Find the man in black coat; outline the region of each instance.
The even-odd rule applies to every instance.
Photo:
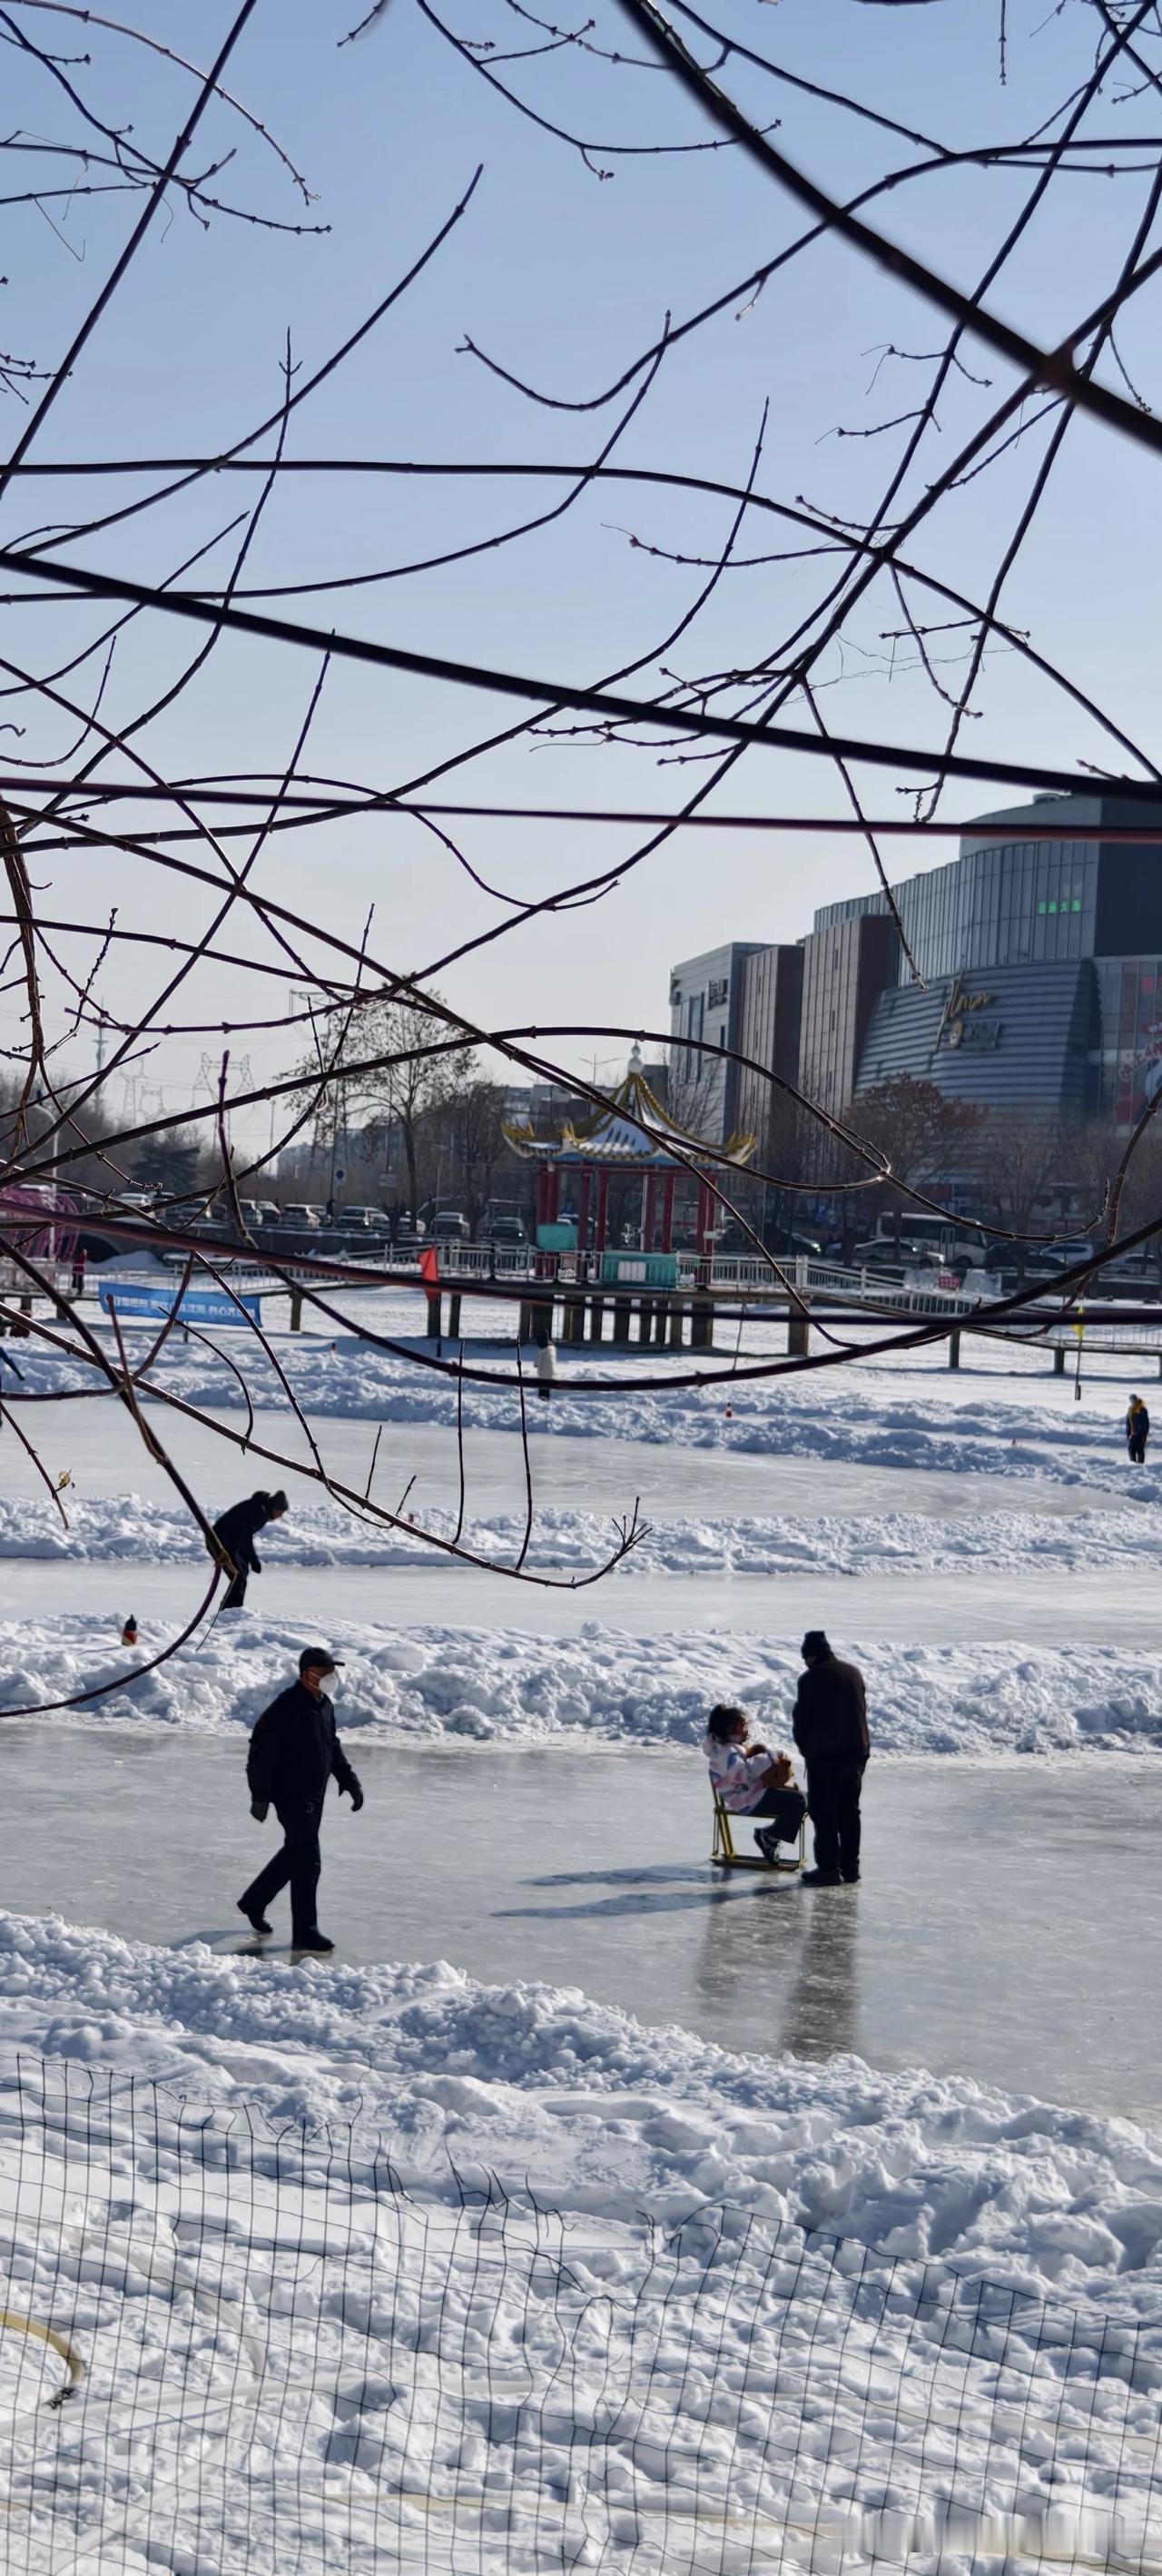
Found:
[[[236,1570],[222,1603],[222,1609],[242,1608],[245,1598],[248,1575],[262,1571],[254,1543],[258,1531],[284,1515],[288,1507],[286,1493],[280,1490],[272,1493],[259,1491],[227,1510],[213,1525],[214,1533],[229,1556]]]
[[[299,1660],[299,1680],[281,1693],[259,1717],[251,1734],[247,1765],[252,1815],[263,1823],[272,1803],[284,1834],[283,1845],[237,1902],[257,1934],[271,1933],[265,1907],[290,1880],[293,1948],[318,1954],[331,1953],[335,1944],[319,1930],[316,1918],[316,1894],[321,1865],[319,1833],[328,1780],[334,1775],[341,1793],[350,1794],[354,1813],[364,1805],[362,1788],[337,1738],[333,1702],[324,1686],[337,1672],[336,1660],[322,1647],[304,1650]]]
[[[793,1721],[794,1740],[806,1767],[808,1808],[814,1830],[815,1868],[802,1874],[805,1884],[828,1885],[858,1881],[860,1849],[860,1794],[869,1748],[864,1679],[858,1668],[836,1658],[823,1631],[811,1631],[804,1637],[801,1649],[806,1669],[799,1682]]]

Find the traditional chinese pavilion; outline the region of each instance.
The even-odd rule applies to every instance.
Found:
[[[755,1151],[756,1136],[738,1133],[718,1149],[687,1131],[663,1108],[646,1082],[636,1047],[624,1079],[588,1124],[575,1125],[567,1119],[557,1138],[537,1137],[528,1121],[505,1125],[504,1134],[517,1155],[536,1164],[536,1215],[538,1228],[559,1221],[562,1175],[566,1176],[576,1210],[577,1252],[606,1250],[610,1176],[638,1173],[642,1176],[641,1250],[671,1252],[676,1189],[680,1174],[703,1161],[744,1167]],[[696,1249],[701,1257],[709,1250],[714,1220],[715,1195],[703,1170],[697,1169]]]

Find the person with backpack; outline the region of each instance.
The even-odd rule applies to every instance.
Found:
[[[272,1493],[259,1491],[225,1511],[213,1525],[214,1535],[230,1559],[235,1570],[222,1604],[223,1610],[241,1608],[245,1600],[248,1575],[262,1571],[254,1543],[258,1531],[284,1516],[288,1507],[287,1494],[280,1490]]]
[[[1137,1394],[1132,1394],[1126,1416],[1126,1438],[1130,1463],[1140,1466],[1146,1464],[1146,1446],[1150,1430],[1150,1419],[1147,1407]]]
[[[772,1756],[765,1745],[750,1743],[747,1715],[736,1706],[721,1704],[710,1711],[703,1745],[715,1794],[731,1813],[770,1820],[756,1827],[755,1842],[764,1860],[774,1861],[779,1841],[793,1842],[798,1835],[804,1812],[803,1795],[793,1786],[791,1757],[782,1753]]]
[[[793,1738],[806,1766],[808,1811],[814,1828],[815,1867],[803,1874],[803,1884],[831,1886],[860,1879],[861,1807],[862,1779],[870,1751],[864,1679],[858,1668],[837,1658],[822,1630],[805,1634],[801,1651],[806,1669],[800,1679],[793,1718]]]

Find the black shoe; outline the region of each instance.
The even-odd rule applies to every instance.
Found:
[[[769,1863],[775,1861],[777,1850],[777,1837],[770,1828],[760,1828],[755,1831],[755,1842],[761,1856]]]
[[[304,1936],[292,1938],[292,1949],[304,1953],[320,1955],[333,1953],[336,1944],[316,1928]]]
[[[814,1868],[801,1872],[801,1884],[817,1886],[837,1886],[842,1883],[838,1872],[828,1872]]]
[[[273,1927],[265,1917],[250,1907],[245,1900],[238,1900],[238,1909],[245,1917],[256,1934],[266,1936],[271,1934]]]
[[[861,1873],[858,1868],[850,1871],[843,1871],[842,1876],[845,1884],[853,1884],[859,1882]]]

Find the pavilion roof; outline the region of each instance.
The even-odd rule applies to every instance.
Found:
[[[658,1101],[640,1071],[633,1067],[588,1124],[576,1125],[566,1118],[558,1138],[537,1137],[529,1121],[506,1123],[502,1132],[517,1154],[540,1163],[669,1170],[706,1156],[744,1166],[754,1152],[757,1139],[753,1134],[735,1133],[724,1146],[716,1146],[684,1129]]]

